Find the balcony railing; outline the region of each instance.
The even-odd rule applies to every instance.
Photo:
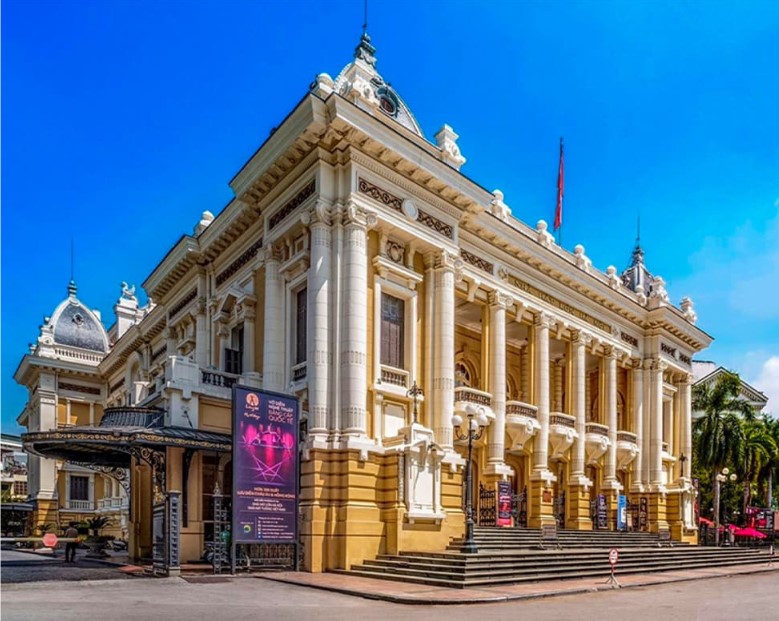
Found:
[[[397,386],[404,388],[408,388],[408,379],[409,373],[405,370],[382,365],[380,375],[381,381],[382,383]]]
[[[604,436],[608,436],[608,426],[597,423],[587,422],[586,425],[586,433],[591,433],[600,435]]]
[[[564,413],[551,413],[549,420],[551,425],[558,425],[571,428],[575,428],[575,417]]]
[[[455,402],[465,402],[487,407],[491,407],[492,394],[475,389],[466,387],[459,387],[455,388],[454,399]]]
[[[128,503],[127,498],[121,497],[111,497],[98,500],[98,510],[104,510],[117,509],[128,508]]]
[[[298,382],[304,380],[307,376],[307,362],[303,362],[297,364],[292,367],[292,378],[293,382]]]
[[[236,375],[214,370],[201,369],[201,383],[214,386],[231,389],[238,381],[238,376]]]
[[[637,437],[635,433],[624,431],[618,431],[617,436],[617,440],[621,442],[626,442],[634,444],[638,443],[637,442]]]
[[[508,401],[506,404],[506,416],[524,416],[530,418],[537,419],[537,407],[533,405],[518,401]]]
[[[74,510],[85,510],[90,511],[94,509],[93,502],[88,500],[71,500],[73,499],[67,501],[67,509]]]
[[[164,426],[164,418],[165,412],[161,409],[150,407],[143,407],[121,406],[120,407],[106,408],[100,423],[99,427],[124,427],[159,428]]]

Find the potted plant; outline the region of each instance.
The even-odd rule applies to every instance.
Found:
[[[109,541],[113,540],[114,536],[106,536],[100,535],[100,530],[112,525],[112,520],[104,515],[86,520],[85,525],[87,529],[91,534],[86,537],[83,542],[88,549],[86,557],[101,558],[107,556],[105,549]]]

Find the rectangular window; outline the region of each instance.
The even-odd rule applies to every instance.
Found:
[[[297,292],[296,297],[296,351],[295,364],[304,363],[307,359],[307,290],[305,288]]]
[[[405,304],[403,300],[382,292],[381,303],[381,349],[380,360],[381,364],[401,369],[405,369],[404,358],[404,332]]]
[[[89,477],[83,476],[70,476],[70,500],[74,500],[89,501]]]
[[[225,372],[233,374],[240,375],[242,371],[242,352],[239,350],[225,348],[225,366],[224,368]]]

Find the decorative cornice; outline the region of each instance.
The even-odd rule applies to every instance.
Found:
[[[216,276],[216,287],[220,286],[228,279],[240,270],[244,266],[252,260],[263,246],[263,240],[261,236],[246,250],[229,265]]]
[[[464,261],[465,262],[491,275],[494,273],[494,264],[464,249],[461,249],[461,256]]]
[[[171,320],[183,311],[187,305],[194,301],[197,296],[197,288],[193,288],[190,292],[183,297],[177,304],[170,309],[169,314],[169,320]]]
[[[454,228],[453,226],[442,221],[419,208],[417,221],[438,233],[450,239],[454,240]]]
[[[361,177],[358,180],[358,191],[396,211],[403,213],[402,204],[402,200],[389,192],[366,180]]]
[[[316,187],[316,182],[314,178],[305,186],[291,199],[282,207],[268,218],[268,231],[272,230],[294,211],[299,207],[310,197],[315,193]]]
[[[101,395],[101,389],[96,387],[92,387],[69,383],[59,382],[57,387],[61,390],[66,390],[74,392],[78,392],[86,394],[97,395]]]

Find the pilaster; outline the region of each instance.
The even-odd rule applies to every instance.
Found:
[[[512,473],[512,469],[504,463],[506,415],[506,310],[514,303],[512,298],[497,291],[492,291],[489,296],[490,328],[489,334],[490,342],[489,352],[490,358],[490,390],[492,394],[492,409],[495,415],[495,419],[489,430],[489,452],[488,463],[484,474],[506,477]]]
[[[434,279],[435,299],[435,327],[433,389],[435,407],[433,420],[436,441],[447,450],[453,447],[453,439],[451,419],[454,412],[454,363],[455,353],[454,342],[455,298],[454,294],[455,272],[460,266],[456,257],[444,249],[436,258],[436,266]]]
[[[283,391],[285,374],[284,363],[285,341],[284,318],[284,304],[285,294],[283,277],[280,273],[281,258],[279,249],[272,244],[265,250],[265,279],[264,316],[265,320],[263,346],[263,387],[268,390]]]

